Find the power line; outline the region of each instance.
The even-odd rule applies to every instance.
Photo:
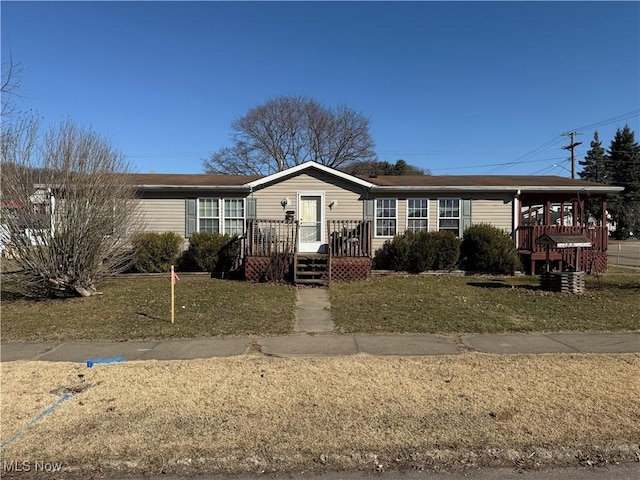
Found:
[[[507,165],[511,165],[513,162],[508,162],[504,163],[499,163],[478,165],[464,166],[443,168],[439,168],[433,169],[429,168],[430,171],[454,170],[471,169],[489,167],[493,167]],[[551,157],[553,158],[548,158],[532,160],[528,160],[520,162],[518,162],[522,164],[529,163],[538,163],[546,161],[566,159],[566,157]]]
[[[506,162],[503,166],[492,169],[486,172],[486,174],[497,173],[506,169],[511,166],[526,163],[529,159],[550,148],[561,141],[562,139],[560,135],[559,135],[544,143],[532,150],[518,157],[514,160],[510,162]]]
[[[622,114],[587,125],[576,128],[571,130],[575,131],[582,130],[586,130],[600,126],[608,125],[614,123],[631,118],[635,117],[640,116],[640,109],[636,109]]]

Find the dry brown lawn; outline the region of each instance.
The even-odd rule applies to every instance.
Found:
[[[96,365],[92,368],[72,363],[16,362],[2,363],[2,444],[68,391],[80,391],[24,432],[2,452],[2,461],[61,461],[68,471],[98,470],[118,473],[278,471],[297,471],[315,469],[372,469],[466,465],[510,465],[521,468],[534,468],[538,465],[635,460],[640,438],[640,355],[577,355],[499,356],[483,354],[467,354],[459,356],[401,358],[360,356],[345,358],[281,359],[250,355],[232,358],[185,361],[151,361]]]

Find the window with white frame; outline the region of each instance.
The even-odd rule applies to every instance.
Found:
[[[244,199],[224,199],[224,233],[231,235],[237,235],[241,236],[244,232]]]
[[[219,233],[220,231],[220,217],[219,200],[214,198],[200,198],[198,201],[198,232]]]
[[[397,199],[376,199],[376,206],[375,216],[376,226],[376,236],[381,237],[387,237],[394,236],[397,231]]]
[[[460,229],[461,214],[460,203],[460,199],[454,198],[443,198],[438,200],[438,230],[445,230],[452,231],[457,235],[459,235]]]
[[[414,232],[427,231],[429,226],[429,214],[428,209],[429,199],[407,199],[407,230]]]
[[[244,232],[244,218],[245,214],[244,199],[198,198],[198,232],[220,233],[232,235],[242,235]]]

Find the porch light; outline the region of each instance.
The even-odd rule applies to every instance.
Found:
[[[285,209],[289,203],[290,202],[288,197],[286,197],[282,199],[280,203],[283,209]]]
[[[332,200],[329,204],[329,208],[332,209],[338,204],[337,200]]]

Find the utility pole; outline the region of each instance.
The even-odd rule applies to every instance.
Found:
[[[574,132],[566,132],[561,135],[565,136],[569,136],[571,141],[572,142],[568,145],[561,148],[571,151],[571,178],[575,180],[575,159],[574,150],[576,146],[582,144],[582,142],[574,142],[575,135],[580,135],[580,133]]]

